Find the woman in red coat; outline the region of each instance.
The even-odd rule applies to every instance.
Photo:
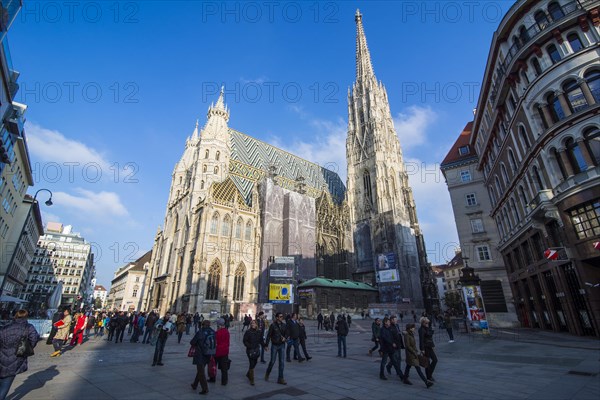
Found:
[[[75,346],[77,344],[82,344],[83,340],[83,332],[85,328],[86,324],[87,318],[83,313],[76,313],[75,318],[76,323],[73,331],[73,335],[72,339],[70,343],[71,346]]]
[[[216,361],[218,367],[221,371],[221,384],[226,385],[228,381],[228,376],[229,360],[228,358],[230,342],[230,336],[229,332],[227,328],[225,328],[225,323],[223,319],[217,319],[217,330],[215,335],[216,345],[215,361]]]

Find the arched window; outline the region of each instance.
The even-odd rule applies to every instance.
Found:
[[[568,104],[571,111],[573,113],[577,112],[584,109],[588,107],[587,101],[578,83],[573,79],[566,81],[563,88],[565,95],[568,100]]]
[[[499,232],[502,237],[506,236],[505,235],[504,227],[502,222],[502,218],[499,216],[496,217],[496,222],[498,229]]]
[[[521,43],[524,44],[528,42],[530,38],[529,34],[527,31],[527,30],[524,25],[521,25],[519,28],[519,36],[521,40]]]
[[[519,134],[524,150],[529,150],[531,146],[529,140],[529,139],[524,127],[523,126],[519,126],[518,131],[519,129]]]
[[[595,165],[597,166],[600,165],[600,130],[597,126],[584,130],[583,136],[589,152]]]
[[[497,175],[495,175],[495,183],[496,189],[499,195],[500,196],[501,196],[503,192],[503,188]]]
[[[220,151],[217,151],[216,154],[215,158],[217,162],[218,160],[219,162],[220,156]]]
[[[553,44],[550,44],[546,49],[549,56],[553,64],[555,64],[562,59],[561,58],[561,57],[557,47]]]
[[[542,70],[541,66],[537,57],[535,55],[532,59],[531,64],[535,71],[536,77],[541,75],[543,71]]]
[[[569,41],[571,48],[574,53],[579,51],[584,48],[584,47],[577,33],[573,32],[567,35],[567,40]]]
[[[525,194],[523,186],[520,185],[518,189],[520,200],[521,198],[522,205],[524,210],[527,210],[528,200]]]
[[[182,182],[182,176],[180,176],[179,179],[179,184],[183,183]]]
[[[516,170],[517,170],[516,163],[512,149],[509,148],[508,151],[508,155],[509,165],[512,173],[515,174]]]
[[[214,174],[218,174],[219,173],[219,169],[216,165],[214,168]]]
[[[365,170],[363,174],[363,182],[364,190],[366,198],[367,199],[369,204],[373,204],[371,181],[370,174],[368,170]]]
[[[563,16],[564,18],[564,13],[562,9],[558,3],[554,2],[553,2],[548,5],[548,11],[554,21],[560,20]]]
[[[519,38],[516,36],[514,34],[512,38],[513,46],[516,46],[516,48],[521,48],[521,44]]]
[[[240,217],[237,221],[235,228],[235,238],[237,239],[241,239],[242,225],[243,222],[241,218]]]
[[[503,211],[504,218],[507,223],[509,231],[513,229],[513,224],[511,219],[509,216],[507,209],[507,207],[505,207],[504,206]]]
[[[242,262],[238,267],[235,272],[234,282],[233,295],[233,301],[241,301],[243,300],[245,280],[246,269]]]
[[[489,194],[490,198],[491,201],[493,206],[495,206],[497,201],[496,196],[495,194],[492,186],[489,186],[488,189]]]
[[[521,72],[521,77],[523,81],[526,86],[529,85],[530,82],[526,72],[523,69]]]
[[[544,11],[540,10],[539,10],[534,14],[534,18],[540,30],[544,30],[549,23],[548,17],[547,16]]]
[[[515,220],[518,223],[521,219],[519,211],[513,198],[511,198],[510,202],[513,214],[515,218]]]
[[[209,149],[206,149],[205,152],[205,157],[203,158],[208,159],[209,157]]]
[[[535,181],[536,187],[538,191],[545,189],[545,185],[542,178],[538,168],[537,166],[533,166],[533,176]]]
[[[503,178],[504,186],[507,187],[508,187],[510,181],[504,164],[501,164],[500,166],[502,178]]]
[[[206,294],[205,299],[208,300],[218,300],[219,296],[219,289],[221,274],[221,266],[218,260],[215,260],[209,269],[208,274]]]
[[[548,108],[550,112],[553,124],[554,123],[564,119],[565,115],[562,108],[559,100],[554,93],[550,93],[546,96],[546,100],[548,104]]]
[[[245,235],[245,240],[249,241],[250,239],[251,241],[252,223],[249,221],[248,221],[245,227],[245,232],[244,237]]]
[[[578,173],[587,169],[587,165],[583,156],[580,148],[577,142],[571,138],[570,138],[565,141],[565,145],[567,153],[568,158],[572,168],[575,173]]]
[[[204,189],[205,182],[202,180],[200,185],[200,189]]]
[[[584,78],[596,102],[596,103],[600,103],[600,70],[593,70],[585,73]]]
[[[207,165],[205,165],[207,164],[203,165],[203,173],[206,173],[207,171]]]
[[[218,229],[219,217],[218,213],[215,213],[212,218],[211,221],[210,230],[210,234],[214,234],[215,236],[218,232]]]
[[[552,148],[550,152],[552,156],[554,159],[556,168],[560,173],[563,180],[567,178],[567,175],[566,170],[563,164],[562,159],[556,148]]]
[[[229,216],[230,215],[226,215],[223,222],[222,229],[222,233],[221,231],[222,236],[229,236],[231,231],[231,220]]]

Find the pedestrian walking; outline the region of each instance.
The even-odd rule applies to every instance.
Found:
[[[68,309],[63,310],[63,318],[55,323],[53,325],[58,329],[52,341],[53,346],[55,351],[51,355],[51,357],[60,357],[62,354],[62,348],[63,344],[67,341],[69,334],[72,319],[70,313]]]
[[[394,314],[390,318],[390,330],[392,335],[393,345],[393,352],[386,366],[388,374],[391,374],[391,370],[392,366],[393,366],[399,378],[403,381],[404,377],[401,368],[401,352],[405,347],[402,336],[404,335],[398,323],[397,318]]]
[[[393,355],[395,350],[394,346],[394,342],[392,332],[390,328],[391,324],[389,318],[383,318],[383,326],[380,331],[380,353],[382,354],[382,358],[380,364],[380,379],[387,380],[387,377],[385,376],[384,369],[388,360],[389,359],[393,359]]]
[[[29,341],[31,348],[35,348],[40,337],[34,326],[27,321],[28,314],[27,310],[18,310],[15,315],[13,322],[0,328],[0,400],[5,399],[17,374],[27,371],[28,367],[28,357],[23,355],[17,355],[17,351],[23,338]]]
[[[435,382],[433,375],[438,360],[436,354],[434,350],[433,331],[429,326],[430,320],[426,317],[422,317],[420,321],[422,326],[419,329],[419,348],[429,360],[429,365],[426,369],[426,376],[429,381]]]
[[[185,315],[186,321],[186,335],[190,335],[190,332],[192,324],[192,315],[189,313]]]
[[[374,342],[374,346],[368,352],[369,356],[372,356],[373,351],[375,351],[380,345],[380,333],[382,328],[381,325],[381,320],[377,317],[372,324],[371,329],[372,327],[372,336],[371,341]]]
[[[124,312],[120,312],[116,319],[115,342],[116,343],[122,343],[124,334],[126,329],[129,322],[129,318]]]
[[[145,328],[146,330],[143,337],[142,343],[145,344],[149,344],[150,342],[151,336],[154,330],[154,327],[156,323],[158,318],[155,312],[150,312],[150,313],[147,318],[145,324]]]
[[[199,393],[203,395],[208,394],[208,386],[205,371],[205,367],[208,363],[211,357],[215,355],[216,348],[215,331],[210,327],[211,321],[207,320],[202,322],[200,329],[195,334],[190,343],[192,346],[196,346],[196,351],[193,360],[193,364],[196,365],[197,371],[194,381],[190,386],[196,391],[198,384],[200,384],[202,389]]]
[[[346,320],[342,315],[338,315],[338,320],[335,326],[335,330],[337,331],[338,347],[338,353],[337,357],[342,357],[342,348],[343,350],[343,356],[345,359],[347,355],[346,340],[349,330]]]
[[[265,346],[264,338],[258,327],[257,320],[252,320],[243,337],[243,343],[246,348],[246,352],[249,362],[249,367],[246,375],[251,385],[255,385],[254,374],[254,370],[261,353],[261,349]]]
[[[415,368],[417,372],[428,388],[432,386],[433,382],[427,379],[420,368],[419,357],[421,354],[416,345],[416,341],[414,336],[416,328],[414,324],[410,323],[406,325],[406,331],[404,335],[406,366],[404,372],[404,377],[403,384],[412,385],[409,379],[409,374],[411,367]]]
[[[271,324],[267,333],[266,344],[265,348],[268,352],[268,346],[271,342],[271,358],[265,374],[265,380],[268,380],[277,356],[279,357],[278,378],[277,383],[285,385],[288,383],[284,379],[284,352],[286,339],[285,334],[286,329],[284,321],[284,317],[282,313],[278,312],[275,317],[275,321]]]
[[[324,320],[323,316],[321,312],[320,311],[317,317],[318,326],[317,328],[318,330],[322,330],[323,328],[323,320]]]
[[[185,331],[186,323],[185,314],[181,313],[177,316],[176,323],[176,328],[178,339],[178,343],[181,343],[181,339]]]
[[[330,326],[332,330],[335,325],[336,321],[334,313],[332,312],[329,318],[330,318]]]
[[[266,318],[266,316],[262,310],[258,315],[258,322],[257,320],[258,329],[260,332],[262,338],[263,336],[263,343],[264,341],[265,333],[267,332],[268,328],[268,322]],[[264,356],[265,346],[261,346],[261,353],[260,355],[261,363],[266,363]]]
[[[300,333],[299,340],[302,350],[307,361],[313,358],[309,356],[307,352],[306,345],[307,336],[306,332],[306,328],[305,326],[302,318],[298,318],[298,324],[300,329]]]
[[[170,313],[166,313],[164,317],[156,322],[154,329],[155,330],[154,334],[156,337],[155,349],[152,366],[163,366],[162,359],[165,346],[169,335],[172,329],[172,324],[169,320],[171,316]]]
[[[449,337],[449,343],[454,343],[454,338],[453,331],[452,320],[448,311],[446,311],[444,315],[444,319],[443,319],[445,327]]]
[[[86,319],[85,314],[77,312],[74,317],[75,325],[72,338],[69,345],[75,347],[78,343],[80,346],[83,342],[83,335],[86,324]]]
[[[229,330],[225,326],[225,322],[223,319],[219,319],[216,321],[217,325],[217,330],[215,335],[216,339],[216,345],[215,360],[219,369],[221,370],[221,385],[227,385],[228,381],[229,358],[230,336]]]
[[[88,340],[89,340],[90,334],[92,328],[95,328],[96,324],[96,316],[90,312],[88,316],[87,314],[87,319],[85,331],[85,335]]]
[[[300,328],[297,320],[298,318],[297,313],[292,313],[289,321],[286,325],[286,335],[285,335],[288,339],[286,351],[286,361],[291,363],[290,353],[293,346],[294,352],[294,359],[300,362],[306,361],[300,354],[299,346]]]
[[[195,333],[199,331],[200,329],[200,319],[199,314],[200,313],[196,312],[193,317],[193,322]]]
[[[352,322],[352,319],[350,314],[348,314],[346,318],[347,318],[347,322],[349,328],[350,327]]]

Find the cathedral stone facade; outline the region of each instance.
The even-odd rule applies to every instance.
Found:
[[[356,279],[371,284],[376,284],[376,260],[385,254],[398,270],[399,280],[392,282],[377,281],[382,302],[409,303],[414,308],[424,308],[422,282],[427,281],[424,245],[417,220],[414,202],[403,163],[401,148],[393,125],[385,87],[375,79],[364,34],[361,15],[357,11],[357,77],[349,96],[349,113],[347,146],[348,190],[336,173],[230,128],[228,124],[230,115],[222,90],[217,102],[210,106],[204,128],[200,131],[198,125],[186,142],[184,153],[174,169],[164,224],[156,234],[150,270],[151,286],[145,304],[146,308],[167,311],[235,313],[249,309],[247,305],[268,302],[268,269],[273,256],[295,256],[297,270],[294,280],[297,284],[319,276],[332,279]]]

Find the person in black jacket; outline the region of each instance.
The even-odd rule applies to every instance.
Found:
[[[434,350],[433,331],[430,327],[430,321],[427,317],[423,317],[420,319],[421,325],[419,329],[419,346],[421,351],[424,352],[424,355],[429,358],[429,367],[426,368],[426,374],[427,380],[434,382],[436,381],[432,376],[436,366],[437,362],[437,357]]]
[[[324,318],[322,314],[323,313],[319,313],[317,317],[318,326],[317,329],[319,330],[323,329],[323,322]]]
[[[391,325],[391,322],[389,318],[383,318],[383,326],[380,331],[380,351],[382,354],[382,359],[380,365],[380,379],[387,380],[387,379],[384,373],[384,369],[389,357],[390,361],[394,359],[394,353],[396,349],[396,345]],[[394,364],[395,368],[397,366]]]
[[[300,355],[299,344],[300,332],[300,328],[297,320],[298,318],[296,313],[292,313],[289,321],[286,325],[287,329],[286,332],[286,336],[288,340],[286,351],[286,361],[291,362],[290,356],[291,348],[294,347],[294,358],[301,362],[306,360]]]
[[[123,339],[124,333],[129,322],[129,318],[127,316],[124,312],[120,312],[120,313],[116,319],[117,322],[115,334],[115,343],[122,343]]]
[[[304,354],[307,361],[313,358],[309,356],[307,352],[306,345],[307,334],[306,333],[306,328],[305,326],[302,318],[298,318],[298,324],[300,329],[300,333],[299,340],[301,346]]]
[[[265,374],[265,380],[268,380],[277,356],[279,356],[279,362],[278,379],[277,383],[285,385],[286,383],[283,376],[284,368],[284,353],[286,338],[285,334],[286,328],[284,321],[284,317],[282,313],[278,312],[273,322],[270,326],[267,334],[265,350],[268,350],[269,341],[272,343],[271,350],[271,358]]]
[[[398,323],[397,318],[394,314],[390,318],[390,329],[392,333],[394,346],[394,351],[386,367],[388,374],[391,374],[392,365],[400,379],[404,380],[404,376],[401,369],[401,351],[405,348],[404,343],[402,337],[403,333]]]
[[[342,357],[342,347],[343,349],[343,356],[345,359],[347,355],[346,340],[349,330],[348,325],[346,319],[342,315],[338,315],[338,320],[335,325],[335,330],[337,331],[338,345],[338,353],[337,357]]]
[[[371,356],[373,352],[374,351],[380,346],[380,342],[381,324],[381,320],[377,317],[372,324],[372,337],[371,341],[374,342],[374,346],[368,352],[369,356]]]
[[[0,399],[5,399],[17,374],[27,371],[28,368],[27,357],[17,357],[16,352],[22,336],[27,338],[32,347],[35,347],[39,339],[39,335],[33,326],[27,322],[28,312],[25,310],[18,310],[15,315],[15,320],[11,323],[0,328]]]
[[[243,343],[246,348],[246,353],[248,357],[249,361],[249,368],[246,376],[249,380],[251,385],[255,385],[254,378],[254,369],[257,363],[259,357],[261,353],[261,348],[265,345],[262,333],[258,328],[256,320],[252,320],[250,323],[249,328],[245,333],[243,337]]]

